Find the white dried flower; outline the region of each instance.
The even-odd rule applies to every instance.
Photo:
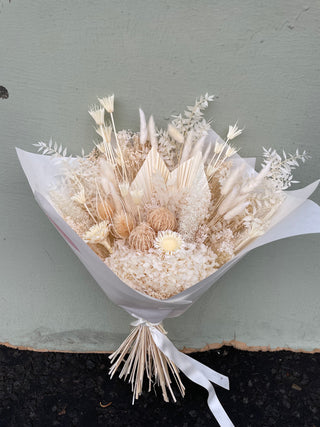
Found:
[[[158,249],[160,252],[165,253],[171,255],[176,252],[183,248],[184,244],[184,243],[180,234],[172,231],[171,230],[168,230],[164,231],[160,231],[157,236],[154,243],[154,247]]]
[[[227,139],[230,140],[231,140],[238,136],[242,133],[243,129],[239,129],[237,123],[237,121],[234,126],[229,125],[229,131],[228,129]]]
[[[98,99],[100,103],[105,109],[108,113],[113,113],[114,109],[114,94],[112,95],[107,97],[99,98]]]
[[[109,143],[111,143],[111,141],[112,127],[110,126],[101,125],[100,127],[96,129],[96,132],[102,137],[104,142]]]
[[[80,204],[84,204],[86,203],[86,199],[84,187],[81,187],[80,191],[73,196],[71,198],[72,201],[75,201]]]
[[[227,151],[226,149],[225,157],[229,158],[230,157],[237,153],[240,150],[236,148],[231,146],[228,146]]]
[[[102,108],[98,106],[94,106],[88,111],[98,126],[103,125],[104,125],[104,108]]]
[[[216,271],[217,265],[216,261],[217,257],[215,253],[205,245],[186,244],[185,248],[181,249],[172,256],[159,256],[159,249],[151,248],[145,252],[137,251],[131,248],[123,241],[116,241],[113,254],[105,259],[105,262],[118,277],[134,289],[159,299],[165,299],[179,293],[207,277],[211,274]]]
[[[217,140],[214,147],[214,150],[215,154],[219,154],[222,151],[224,147],[224,143],[219,143]]]
[[[83,236],[84,241],[88,243],[99,243],[104,241],[108,236],[110,232],[110,225],[111,224],[106,221],[101,221],[101,222],[94,225],[86,232]]]

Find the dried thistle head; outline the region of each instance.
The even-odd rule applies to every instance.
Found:
[[[151,248],[153,245],[156,234],[149,224],[144,222],[134,228],[130,234],[129,239],[129,246],[133,249],[141,251],[145,251]]]
[[[175,230],[177,225],[176,217],[175,216],[169,209],[162,207],[161,207],[151,211],[148,216],[148,222],[151,226],[156,232],[160,231],[171,230]]]

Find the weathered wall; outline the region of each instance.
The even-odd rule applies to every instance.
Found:
[[[217,131],[224,134],[228,124],[238,120],[247,130],[239,141],[242,155],[260,156],[262,146],[275,146],[292,152],[297,147],[307,149],[313,156],[307,165],[297,171],[297,175],[304,185],[319,177],[320,53],[320,1],[292,0],[177,1],[107,0],[32,0],[0,0],[0,85],[9,90],[0,101],[0,220],[0,260],[1,265],[0,294],[0,342],[43,348],[73,350],[112,350],[128,332],[129,315],[108,300],[48,221],[35,202],[16,157],[14,146],[32,150],[32,143],[52,137],[75,153],[91,147],[94,131],[86,109],[98,96],[115,93],[117,98],[116,121],[119,128],[138,128],[137,107],[142,106],[147,113],[154,113],[159,125],[165,126],[170,115],[181,110],[197,96],[207,91],[220,96],[209,111]],[[166,322],[171,338],[180,346],[201,348],[208,344],[236,339],[249,345],[311,349],[320,346],[320,296],[319,235],[309,235],[281,241],[256,250],[245,258],[183,316]],[[319,191],[311,198],[320,203]]]

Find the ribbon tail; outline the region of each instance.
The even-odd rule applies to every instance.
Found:
[[[234,427],[234,426],[221,404],[210,381],[221,386],[226,389],[229,389],[229,379],[183,353],[178,350],[168,338],[155,328],[151,326],[150,330],[155,343],[157,346],[189,379],[207,389],[209,394],[207,402],[210,409],[221,427]]]

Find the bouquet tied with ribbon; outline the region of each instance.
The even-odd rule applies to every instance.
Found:
[[[96,124],[96,131],[100,138],[88,155],[68,157],[67,150],[52,142],[35,144],[41,154],[34,154],[17,149],[19,159],[37,201],[50,220],[109,298],[135,318],[131,333],[111,356],[110,377],[120,370],[120,377],[128,379],[132,386],[133,402],[141,394],[145,377],[150,390],[154,382],[160,385],[164,400],[175,399],[171,384],[174,379],[183,397],[185,391],[179,374],[180,370],[190,379],[208,390],[208,406],[221,426],[233,425],[219,401],[212,383],[228,389],[229,381],[227,377],[207,367],[179,351],[167,337],[162,323],[164,319],[180,316],[226,272],[252,249],[276,240],[295,235],[320,232],[320,208],[308,198],[317,187],[318,181],[300,190],[286,191],[293,182],[292,171],[309,157],[306,152],[280,155],[274,149],[263,149],[263,163],[260,172],[254,171],[255,159],[243,159],[237,153],[238,149],[230,142],[242,133],[237,124],[229,127],[225,141],[215,133],[203,116],[203,111],[214,98],[206,93],[181,115],[175,116],[166,130],[157,130],[152,115],[147,123],[144,112],[140,109],[140,132],[116,131],[114,116],[114,95],[99,99],[100,105],[91,108],[89,112]],[[104,120],[107,112],[110,123]]]

